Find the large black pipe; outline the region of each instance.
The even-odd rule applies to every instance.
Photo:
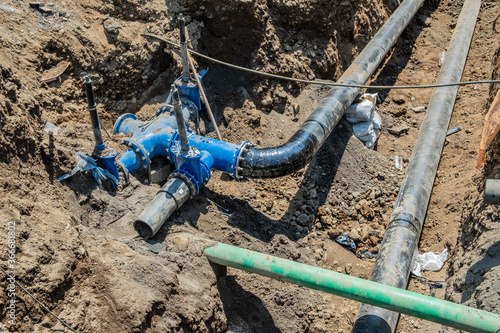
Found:
[[[457,86],[435,88],[416,141],[414,149],[388,225],[371,275],[370,280],[399,288],[406,288],[410,271],[413,263],[413,257],[416,251],[441,155],[458,90]],[[474,30],[475,25],[481,2],[480,0],[466,0],[457,23],[456,29],[453,35],[438,78],[437,83],[459,82],[463,72]],[[368,305],[361,305],[352,332],[359,333],[389,333],[394,331],[399,317],[399,313]]]
[[[360,91],[360,88],[340,87],[331,89],[309,117],[299,129],[285,144],[270,148],[252,148],[242,151],[238,166],[238,175],[253,178],[271,178],[283,176],[298,170],[307,165],[340,120],[346,110],[352,103]],[[399,36],[422,4],[424,0],[405,0],[391,16],[337,82],[349,84],[365,84],[377,68]]]

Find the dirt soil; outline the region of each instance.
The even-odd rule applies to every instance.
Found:
[[[216,171],[199,195],[180,207],[151,241],[139,238],[131,225],[165,181],[171,165],[161,157],[153,162],[153,185],[142,171],[132,174],[129,185],[122,180],[116,192],[98,188],[90,174],[83,173],[61,182],[56,179],[75,167],[75,152],[91,154],[94,144],[82,83],[84,74],[93,78],[100,118],[111,135],[114,122],[121,114],[131,112],[146,121],[164,104],[170,84],[181,72],[180,58],[169,45],[141,37],[146,31],[177,40],[177,15],[185,15],[192,48],[221,60],[267,72],[304,79],[337,80],[390,15],[399,1],[245,0],[225,1],[185,0],[149,0],[59,1],[55,3],[29,3],[16,0],[1,0],[0,7],[0,255],[2,268],[8,269],[9,225],[15,225],[15,275],[17,282],[74,330],[87,332],[349,332],[360,304],[356,302],[232,269],[223,275],[205,259],[202,249],[219,241],[367,279],[374,262],[366,252],[377,253],[432,90],[380,91],[376,109],[382,115],[383,129],[375,150],[369,150],[352,133],[351,125],[343,119],[305,170],[277,179],[236,182],[229,176]],[[500,178],[500,140],[492,145],[487,166],[479,171],[475,167],[483,120],[498,86],[480,85],[461,87],[450,126],[463,129],[447,138],[419,247],[420,252],[449,250],[451,256],[440,272],[424,272],[422,278],[410,280],[410,290],[498,313],[500,288],[498,232],[499,208],[482,203],[484,178]],[[224,140],[235,144],[247,139],[265,148],[288,140],[327,92],[326,88],[266,79],[196,59],[200,68],[211,67],[203,82]],[[426,1],[370,82],[374,84],[419,84],[435,82],[440,69],[439,58],[448,45],[463,1]],[[483,1],[463,80],[499,79],[500,1]],[[0,331],[33,332],[69,331],[17,286],[15,321],[9,324],[9,279],[0,272]],[[401,316],[397,332],[450,332],[455,330],[408,316]],[[205,112],[201,114],[200,133],[215,139],[214,128]],[[345,233],[356,243],[356,251],[349,251],[334,240]],[[118,137],[104,135],[108,145],[123,153]],[[403,170],[394,166],[394,155],[403,156]],[[45,121],[58,126],[59,130],[44,130]]]

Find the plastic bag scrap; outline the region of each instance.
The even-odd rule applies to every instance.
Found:
[[[352,104],[345,112],[346,119],[353,124],[353,131],[356,137],[365,143],[368,148],[373,149],[381,131],[381,127],[382,123],[380,115],[375,110],[375,103],[378,95],[376,94],[364,94],[359,96],[358,99],[360,102]]]
[[[350,239],[347,235],[347,233],[344,233],[335,240],[338,243],[346,247],[355,253],[356,251],[356,246],[353,240]]]
[[[77,164],[69,174],[66,174],[58,178],[58,182],[59,181],[66,179],[72,176],[78,172],[82,172],[90,170],[94,179],[97,183],[100,189],[102,189],[102,183],[101,179],[105,180],[110,179],[112,183],[115,188],[118,183],[118,179],[112,174],[108,170],[98,167],[95,159],[86,155],[80,153],[76,153]]]
[[[361,251],[357,252],[355,242],[351,239],[349,238],[347,233],[344,233],[336,239],[334,240],[338,243],[343,246],[347,249],[354,253],[357,257],[363,259],[363,258],[370,259],[375,258],[376,254],[371,253],[373,252],[365,251]]]
[[[422,254],[416,253],[414,259],[414,263],[412,271],[413,274],[420,277],[422,271],[438,271],[442,268],[448,257],[448,249],[444,249],[442,253],[433,252],[429,252]]]

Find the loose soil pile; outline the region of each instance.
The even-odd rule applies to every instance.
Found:
[[[180,57],[166,44],[140,37],[146,31],[177,40],[177,15],[184,14],[192,48],[216,58],[267,72],[304,79],[334,80],[340,76],[392,12],[397,1],[315,1],[269,0],[205,1],[201,0],[165,1],[144,0],[69,1],[41,4],[7,0],[0,2],[0,217],[0,257],[4,266],[8,255],[7,233],[9,221],[16,224],[16,280],[53,312],[79,332],[349,332],[359,303],[231,269],[220,277],[203,255],[203,248],[219,241],[367,279],[374,261],[362,253],[377,253],[404,173],[394,167],[394,155],[403,156],[403,168],[410,156],[432,90],[380,91],[377,109],[383,120],[383,131],[375,151],[369,150],[352,135],[351,125],[343,120],[306,168],[282,179],[237,181],[217,171],[199,195],[177,210],[151,242],[138,238],[131,224],[164,182],[169,170],[168,160],[154,160],[153,185],[148,185],[145,173],[134,173],[129,184],[122,182],[116,192],[99,189],[89,174],[81,174],[61,183],[56,179],[74,168],[76,151],[91,154],[94,144],[82,83],[85,73],[94,80],[100,116],[109,132],[120,114],[132,112],[145,121],[164,103],[170,84],[180,73]],[[447,139],[420,246],[420,251],[452,250],[446,298],[498,313],[498,251],[495,233],[499,210],[482,205],[480,197],[484,176],[491,176],[497,162],[498,143],[493,148],[491,162],[482,174],[474,168],[483,116],[491,99],[488,85],[461,87],[450,129],[460,125],[464,129]],[[225,141],[238,143],[246,139],[266,148],[288,140],[328,90],[253,76],[199,60],[199,67],[211,67],[203,82]],[[446,1],[424,5],[405,31],[372,82],[376,84],[417,84],[434,82],[439,71],[438,56],[446,49],[461,7],[461,1]],[[498,77],[498,63],[490,62],[498,47],[498,35],[493,24],[500,7],[497,1],[484,1],[463,79],[470,80]],[[45,332],[65,328],[18,288],[15,326],[8,323],[8,281],[0,276],[0,330]],[[410,282],[410,289],[443,298],[445,293],[432,282],[448,279],[447,269]],[[405,315],[398,326],[399,332],[446,329]],[[208,137],[215,137],[214,127],[203,112],[199,130]],[[342,247],[334,240],[345,233],[356,243],[356,253]],[[61,128],[51,133],[42,129],[46,120]],[[106,143],[120,152],[125,150],[114,137]],[[60,75],[53,82],[39,82]]]

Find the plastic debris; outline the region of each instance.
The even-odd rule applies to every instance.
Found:
[[[438,62],[439,66],[442,66],[443,65],[446,54],[446,51],[442,51],[439,57]]]
[[[403,160],[402,156],[397,155],[395,156],[394,157],[394,164],[396,168],[396,169],[401,170],[402,170],[403,164]]]
[[[373,149],[381,131],[381,127],[382,123],[380,115],[375,110],[374,104],[375,105],[377,94],[363,94],[358,99],[360,102],[352,104],[345,112],[346,119],[353,124],[353,131],[355,136],[362,141],[363,141],[368,148]]]
[[[335,240],[335,241],[341,245],[345,246],[348,249],[354,252],[355,254],[356,250],[356,246],[353,240],[350,239],[347,235],[347,233],[345,233],[343,234]]]
[[[438,271],[442,268],[448,257],[448,249],[444,249],[442,253],[434,252],[428,252],[421,255],[417,252],[415,255],[413,268],[412,271],[413,274],[420,277],[422,271]]]
[[[459,126],[459,127],[454,128],[448,131],[446,135],[447,136],[454,134],[460,131],[461,129],[462,131],[462,127]]]
[[[58,135],[58,134],[61,129],[57,126],[53,124],[47,120],[46,120],[43,126],[43,130],[49,133],[53,133],[54,135]]]
[[[368,259],[376,258],[376,254],[371,253],[373,252],[367,251],[360,251],[359,253],[363,256]]]
[[[58,178],[58,181],[61,181],[70,177],[74,175],[78,172],[91,171],[94,179],[97,183],[102,190],[102,180],[111,179],[112,183],[115,188],[118,183],[118,179],[112,174],[108,170],[98,167],[95,159],[86,155],[80,153],[76,153],[77,164],[69,174],[66,174]]]
[[[351,123],[368,122],[373,118],[374,112],[374,103],[368,99],[366,99],[358,103],[352,104],[345,112],[346,119]]]

